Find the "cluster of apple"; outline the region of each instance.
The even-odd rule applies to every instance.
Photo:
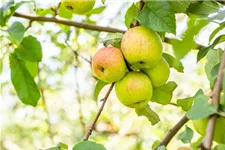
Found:
[[[163,46],[161,39],[158,34],[146,27],[142,26],[138,26],[130,29],[124,34],[121,43],[121,50],[117,48],[111,46],[102,48],[95,53],[92,60],[92,69],[95,76],[99,79],[105,82],[109,83],[116,82],[115,88],[116,94],[121,103],[128,107],[133,108],[140,108],[145,106],[151,98],[153,94],[155,88],[161,86],[167,82],[170,72],[169,66],[162,56]]]

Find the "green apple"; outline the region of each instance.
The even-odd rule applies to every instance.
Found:
[[[92,59],[92,70],[95,76],[99,79],[105,82],[110,83],[117,81],[118,81],[125,75],[128,70],[122,54],[120,50],[120,49],[113,47],[105,47],[103,48],[102,48],[96,52]]]
[[[216,142],[225,144],[225,136],[224,132],[225,128],[225,118],[221,117],[219,117],[218,119],[217,117],[216,123],[214,137],[214,141],[216,141]],[[209,119],[207,117],[206,119],[196,120],[192,120],[193,125],[196,131],[200,134],[204,136],[205,136],[207,126],[208,122]]]
[[[141,108],[145,106],[151,98],[152,96],[152,85],[150,80],[148,77],[148,76],[141,72],[128,72],[120,81],[116,82],[115,88],[116,94],[121,103],[128,107],[133,108]]]
[[[124,56],[127,61],[131,66],[131,68],[136,68],[137,70],[141,68],[150,68],[154,67],[158,63],[161,58],[162,54],[163,46],[161,39],[157,33],[146,27],[142,26],[138,26],[130,29],[124,34],[121,43],[121,49]]]
[[[95,0],[61,0],[61,4],[63,5],[69,10],[76,14],[84,14],[91,10],[94,6],[95,2]]]
[[[152,83],[153,87],[157,87],[161,86],[166,83],[169,77],[170,73],[170,69],[168,64],[164,58],[162,57],[161,59],[155,67],[148,69],[142,69],[142,71],[146,74],[147,74],[150,79]]]

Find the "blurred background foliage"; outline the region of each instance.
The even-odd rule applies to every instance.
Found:
[[[107,33],[87,30],[61,25],[53,23],[33,22],[31,27],[27,30],[26,35],[33,35],[39,40],[42,46],[43,54],[43,58],[41,63],[39,63],[39,72],[36,78],[42,96],[38,103],[37,107],[25,105],[20,102],[10,81],[10,75],[8,55],[14,49],[7,38],[5,38],[4,32],[0,31],[1,45],[1,104],[1,150],[31,150],[47,148],[55,145],[60,142],[66,143],[71,147],[76,143],[81,140],[89,128],[101,104],[100,100],[104,95],[109,87],[107,86],[102,90],[97,101],[94,98],[93,93],[96,81],[92,74],[89,62],[93,53],[104,45],[98,41],[107,36]],[[210,90],[209,85],[204,69],[205,59],[201,60],[197,65],[196,60],[196,50],[191,51],[181,60],[184,66],[184,73],[179,73],[172,68],[169,80],[177,82],[178,86],[174,93],[173,99],[171,105],[164,106],[154,103],[149,103],[152,109],[157,112],[162,121],[153,127],[145,117],[138,117],[134,111],[120,104],[113,91],[110,96],[105,108],[90,139],[102,144],[109,150],[143,150],[150,149],[154,141],[162,139],[167,131],[182,117],[184,113],[180,108],[175,106],[176,100],[193,96],[200,87],[206,92]],[[76,21],[89,23],[104,26],[109,26],[121,29],[126,29],[124,22],[124,18],[126,11],[132,2],[121,2],[109,1],[104,5],[98,0],[95,7],[100,7],[98,14],[91,14],[84,16],[73,15],[61,9],[61,16]],[[59,1],[55,0],[49,1],[44,1],[36,0],[36,4],[32,3],[28,3],[20,7],[17,11],[22,13],[51,16],[55,14],[50,7],[56,7]],[[208,45],[208,38],[211,33],[218,25],[212,22],[199,29],[196,34],[195,41],[203,45]],[[188,27],[188,17],[184,14],[177,14],[177,31],[176,38],[180,38],[182,34],[187,28],[190,29],[196,26]],[[184,144],[180,141],[174,138],[167,148],[172,150]],[[21,22],[26,28],[29,24],[28,20],[12,17],[9,21],[9,25],[16,21]],[[165,43],[164,51],[173,54],[171,45]],[[196,141],[200,137],[196,132],[192,141]],[[176,36],[168,34],[168,38]],[[192,127],[192,123],[188,123],[188,127]],[[186,33],[191,35],[192,32]]]

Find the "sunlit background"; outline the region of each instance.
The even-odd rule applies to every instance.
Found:
[[[41,42],[43,53],[43,57],[42,61],[39,65],[39,73],[36,79],[43,97],[39,101],[37,107],[28,106],[21,103],[17,96],[10,80],[10,73],[8,56],[13,47],[8,45],[9,41],[4,37],[4,33],[1,31],[1,56],[3,64],[3,69],[1,75],[1,150],[27,150],[44,149],[55,145],[60,142],[68,144],[71,148],[85,136],[99,108],[101,100],[109,87],[107,86],[102,90],[97,101],[93,98],[93,93],[96,81],[91,71],[90,64],[81,58],[84,57],[89,60],[94,52],[104,46],[99,40],[105,37],[108,33],[87,30],[50,23],[43,23],[33,22],[32,26],[27,30],[26,35],[33,35]],[[102,144],[109,150],[145,150],[150,149],[155,140],[161,140],[165,135],[165,133],[185,114],[180,108],[173,105],[164,106],[154,103],[149,103],[152,109],[160,116],[161,122],[153,127],[145,117],[138,117],[134,111],[122,105],[118,100],[113,90],[110,96],[105,108],[90,139]],[[201,88],[205,92],[209,91],[209,83],[204,72],[205,59],[196,64],[196,58],[197,50],[193,50],[181,60],[184,66],[184,73],[179,73],[172,68],[169,80],[177,82],[178,86],[174,93],[172,103],[176,103],[176,100],[194,95]],[[93,23],[97,25],[114,27],[120,29],[126,29],[124,22],[124,15],[132,2],[112,1],[106,1],[106,8],[101,14],[93,15],[89,17],[74,15],[72,20],[80,22],[84,21]],[[211,33],[218,25],[215,23],[210,23],[202,29],[195,38],[197,42],[202,45],[208,45],[208,38]],[[176,15],[177,21],[177,33],[176,38],[180,37],[187,27],[187,23],[188,17],[183,14]],[[36,8],[43,9],[49,8],[60,3],[56,0],[52,1],[36,0]],[[35,14],[33,3],[27,3],[16,11],[26,14]],[[167,149],[172,150],[184,144],[175,137],[169,145]],[[9,25],[16,21],[22,22],[25,27],[28,26],[28,20],[11,17]],[[172,54],[172,48],[169,44],[164,44],[164,51]],[[103,6],[100,0],[97,0],[95,7]],[[75,58],[73,50],[78,52],[81,57]],[[199,135],[195,132],[193,141],[197,140]],[[188,123],[188,127],[192,127],[192,123]],[[168,37],[175,37],[174,35],[168,35]],[[217,34],[225,33],[224,30]]]

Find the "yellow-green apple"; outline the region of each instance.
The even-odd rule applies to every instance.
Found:
[[[152,83],[153,87],[157,87],[161,86],[166,83],[169,77],[170,73],[170,69],[168,64],[164,58],[162,57],[161,59],[155,67],[148,69],[142,69],[142,71],[146,74],[147,74],[150,79]]]
[[[95,0],[61,0],[61,4],[63,5],[69,10],[76,14],[84,14],[91,10],[94,6],[95,2]]]
[[[122,54],[120,50],[120,49],[113,47],[106,47],[102,48],[95,53],[92,59],[92,70],[95,76],[99,79],[105,82],[110,83],[120,80],[125,74],[128,70]]]
[[[129,29],[125,34],[124,33],[121,43],[121,49],[124,56],[127,61],[131,66],[131,68],[139,69],[142,68],[150,68],[154,67],[158,63],[161,58],[162,54],[163,46],[161,39],[157,33],[148,28],[144,26],[140,26]]]
[[[126,74],[120,81],[116,82],[115,88],[116,94],[121,103],[128,107],[133,108],[141,108],[145,106],[151,98],[152,96],[152,85],[150,80],[148,77],[148,76],[141,72],[132,72],[134,71],[126,73]]]
[[[224,132],[225,128],[225,118],[221,117],[219,117],[218,119],[217,117],[215,129],[214,136],[213,140],[219,143],[221,143],[225,144],[225,136]],[[193,125],[196,131],[200,134],[204,136],[205,136],[207,126],[208,122],[209,119],[207,117],[206,119],[196,120],[192,120]]]

